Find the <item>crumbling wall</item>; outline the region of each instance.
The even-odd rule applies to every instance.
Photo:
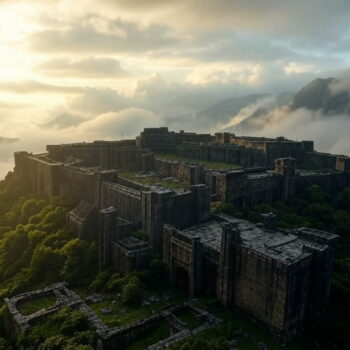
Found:
[[[197,165],[184,162],[166,160],[158,158],[154,158],[154,171],[164,176],[169,177],[174,177],[180,181],[189,185],[199,184],[203,184],[205,180],[205,170],[203,165],[199,164]]]
[[[350,172],[350,157],[341,155],[338,155],[336,161],[336,170],[344,172],[349,174]]]
[[[23,180],[25,184],[32,192],[41,197],[49,199],[55,196],[59,195],[59,185],[61,164],[50,160],[45,154],[34,156],[26,152],[17,152],[15,155],[15,171]]]
[[[97,241],[98,224],[97,211],[95,207],[91,204],[85,201],[81,201],[77,207],[73,210],[67,213],[67,219],[66,219],[69,230],[73,232],[76,236],[82,239],[89,241]]]
[[[275,160],[279,158],[285,158],[287,157],[296,159],[299,164],[302,160],[303,152],[303,145],[301,142],[289,141],[284,141],[278,142],[266,142],[265,147],[266,159],[267,165],[274,165]]]
[[[239,146],[224,144],[214,144],[206,143],[202,144],[194,143],[182,143],[176,146],[176,154],[183,157],[201,160],[219,162],[227,163],[236,165],[240,165],[243,167],[256,167],[265,166],[265,153],[261,150]]]
[[[144,169],[142,169],[143,161],[143,155],[148,154],[149,150],[148,149],[133,147],[125,147],[121,148],[112,148],[110,154],[110,168],[131,171],[140,171]]]
[[[69,201],[72,205],[77,205],[82,199],[94,205],[98,208],[100,208],[102,203],[100,198],[101,194],[101,185],[102,181],[114,181],[117,177],[117,173],[114,171],[108,171],[77,167],[69,166],[62,166],[60,170],[60,188],[59,195]]]
[[[337,156],[332,154],[316,152],[306,152],[303,156],[302,164],[298,167],[300,168],[309,169],[330,169],[335,170],[336,168],[337,160]]]
[[[149,150],[137,147],[136,148],[135,140],[127,140],[125,141],[120,141],[108,142],[98,141],[91,143],[84,143],[61,145],[48,145],[47,148],[50,158],[63,162],[69,161],[71,159],[79,159],[82,161],[81,165],[88,167],[97,167],[99,166],[106,169],[118,169],[138,171],[142,169],[142,155],[149,152]]]
[[[190,187],[190,191],[183,193],[179,193],[169,197],[164,204],[163,208],[164,222],[178,228],[184,228],[210,219],[210,189],[204,185],[195,185]]]
[[[188,295],[193,296],[200,294],[201,290],[202,274],[202,268],[201,264],[202,260],[200,237],[195,237],[189,238],[181,232],[170,226],[166,225],[165,224],[164,229],[163,251],[164,251],[163,259],[169,270],[171,283],[178,286],[178,287],[185,288]],[[184,273],[187,274],[186,282],[179,280],[179,276]]]
[[[346,187],[350,186],[350,178],[349,174],[345,173],[335,173],[337,172],[321,173],[315,172],[296,176],[295,178],[296,190],[298,193],[302,193],[308,187],[315,185],[319,186],[323,190],[330,194],[335,194],[342,190]]]
[[[161,127],[159,128],[145,128],[140,134],[137,138],[137,143],[138,147],[148,148],[155,152],[162,153],[174,153],[176,149],[176,146],[184,142],[193,142],[197,143],[206,142],[211,142],[213,137],[209,134],[200,134],[185,132],[182,130],[178,133],[173,132],[169,132],[168,127]]]
[[[142,226],[142,210],[141,195],[141,191],[128,187],[122,185],[117,183],[107,182],[103,182],[101,186],[101,207],[104,208],[112,207],[116,208],[118,212],[118,216],[129,221],[133,222],[135,226]]]
[[[26,186],[34,193],[39,196],[49,199],[55,196],[59,195],[59,172],[61,164],[52,161],[44,155],[46,154],[34,156],[26,152],[17,152],[15,155],[15,170],[21,177]]]
[[[294,187],[289,184],[283,182],[284,177],[276,174],[263,172],[257,172],[241,170],[234,170],[215,174],[215,182],[211,177],[210,181],[215,184],[216,190],[216,199],[220,201],[236,203],[241,205],[252,206],[262,203],[272,203],[272,202],[283,198],[285,186],[288,185],[289,191],[293,191]],[[289,197],[292,193],[288,192]]]
[[[285,308],[285,304],[287,297],[287,274],[286,267],[270,257],[261,254],[247,247],[236,245],[234,250],[235,260],[235,278],[234,299],[237,306],[251,313],[255,317],[272,328],[281,332],[284,332]]]
[[[119,272],[123,275],[128,275],[136,271],[140,271],[149,268],[150,261],[152,249],[146,242],[137,239],[133,237],[129,237],[127,238],[113,242],[113,266],[115,270]]]

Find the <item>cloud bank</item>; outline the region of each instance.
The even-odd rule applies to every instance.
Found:
[[[256,123],[248,132],[311,138],[332,140],[320,144],[325,151],[346,150],[345,133],[349,131],[346,115],[337,114],[331,122],[322,113],[300,110],[292,112],[282,108],[273,97],[249,104],[226,120],[203,122],[195,116],[223,100],[254,94],[267,94],[274,96],[285,91],[296,91],[317,77],[346,76],[350,62],[350,37],[349,20],[350,2],[341,0],[282,1],[278,0],[179,0],[175,2],[168,0],[100,0],[97,7],[93,0],[32,0],[0,0],[0,53],[2,61],[0,68],[0,137],[19,138],[19,142],[12,144],[0,144],[0,161],[4,164],[2,169],[9,169],[13,151],[23,149],[43,152],[46,143],[56,143],[89,140],[100,138],[116,139],[135,136],[143,127],[167,125],[174,130],[211,131]],[[334,94],[350,90],[350,79],[330,87]]]

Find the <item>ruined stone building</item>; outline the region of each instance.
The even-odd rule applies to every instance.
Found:
[[[311,229],[281,230],[276,228],[274,214],[265,214],[264,224],[255,225],[247,221],[220,214],[215,216],[209,221],[180,231],[168,225],[164,229],[164,241],[163,258],[169,267],[170,279],[173,283],[186,288],[189,294],[193,296],[209,293],[215,294],[222,304],[231,309],[238,309],[260,321],[273,331],[284,342],[288,342],[307,324],[313,324],[328,305],[330,289],[331,273],[337,235]]]
[[[266,215],[265,226],[254,225],[245,221],[220,215],[213,218],[210,211],[212,201],[230,202],[248,206],[287,200],[307,186],[316,184],[326,191],[333,194],[350,185],[350,157],[316,152],[312,141],[294,141],[280,137],[276,139],[267,138],[241,137],[226,132],[213,135],[169,131],[166,127],[145,129],[135,140],[93,142],[47,146],[47,153],[34,155],[26,152],[16,152],[15,157],[15,171],[35,195],[49,199],[55,196],[65,198],[74,208],[67,216],[67,225],[78,237],[97,242],[100,269],[113,268],[124,275],[147,267],[153,252],[161,252],[168,267],[170,280],[186,289],[190,295],[213,294],[227,307],[239,309],[259,320],[281,336],[287,342],[303,327],[317,318],[328,302],[330,279],[336,236],[324,232],[302,229],[291,231],[277,230],[270,215]],[[146,242],[135,238],[135,231],[141,231],[147,238]]]

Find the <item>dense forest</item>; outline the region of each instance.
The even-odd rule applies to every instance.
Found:
[[[0,184],[0,319],[4,320],[5,308],[2,299],[22,292],[40,288],[54,282],[65,280],[74,288],[82,287],[91,292],[120,293],[124,305],[140,303],[146,290],[159,282],[162,278],[163,267],[160,259],[156,258],[152,261],[150,270],[124,277],[110,271],[106,271],[98,274],[97,253],[95,244],[84,241],[74,236],[65,226],[66,213],[71,209],[62,199],[55,198],[50,201],[34,198],[28,194],[12,172]],[[350,342],[350,303],[350,188],[346,189],[333,198],[329,196],[315,185],[305,190],[302,195],[286,203],[263,204],[251,209],[220,202],[214,209],[235,216],[258,222],[262,213],[271,211],[278,215],[278,226],[285,228],[310,227],[330,231],[340,235],[334,269],[331,305],[319,324],[305,333],[299,347],[290,349],[328,349],[332,350],[345,349]],[[94,342],[94,332],[90,329],[85,315],[81,311],[65,308],[52,315],[15,343],[11,343],[5,333],[3,321],[0,322],[0,350],[51,350],[55,349],[70,350],[91,350]],[[229,349],[228,340],[232,331],[232,316],[224,310],[219,316],[227,320],[224,325],[208,332],[204,332],[196,337],[176,344],[173,349]],[[212,313],[219,311],[219,306],[212,301],[206,307],[213,307]]]
[[[2,321],[6,310],[3,304],[3,298],[15,295],[21,292],[39,288],[58,281],[65,280],[74,285],[89,283],[96,273],[97,258],[95,245],[81,240],[73,236],[65,227],[65,219],[68,208],[67,204],[57,197],[49,202],[40,199],[30,198],[13,173],[9,173],[0,186],[0,314]],[[59,332],[55,337],[47,339],[47,329],[40,336],[40,328],[37,334],[29,335],[27,340],[19,340],[18,349],[31,349],[31,343],[39,345],[34,339],[46,339],[45,344],[39,347],[33,347],[32,349],[57,349],[57,343],[68,345],[63,349],[91,349],[83,344],[88,342],[92,335],[79,331],[86,328],[86,321],[80,312],[71,313],[66,311],[51,317],[47,324],[58,325],[60,327],[52,327]],[[3,321],[0,328],[0,335],[4,335],[0,340],[0,349],[12,349],[5,339]],[[76,347],[81,343],[83,347]],[[56,343],[56,347],[52,346]]]

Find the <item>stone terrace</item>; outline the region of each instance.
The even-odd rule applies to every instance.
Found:
[[[8,309],[8,327],[14,326],[14,329],[18,330],[16,335],[28,331],[36,321],[57,311],[65,306],[70,306],[79,309],[85,313],[92,328],[94,328],[98,337],[97,346],[98,350],[111,350],[120,346],[117,344],[124,344],[128,345],[138,338],[137,334],[149,329],[155,323],[159,321],[168,323],[171,330],[171,335],[167,338],[155,343],[147,348],[149,350],[158,350],[167,348],[171,345],[178,341],[192,336],[198,333],[221,323],[221,320],[202,309],[195,307],[191,301],[169,307],[145,319],[132,323],[114,328],[109,328],[86,303],[73,291],[67,288],[68,284],[64,281],[39,290],[34,291],[21,294],[9,299],[4,299]],[[42,309],[30,315],[25,316],[19,311],[18,304],[25,301],[27,302],[38,298],[46,296],[51,293],[54,294],[57,299],[53,306]],[[192,331],[186,326],[186,324],[176,317],[175,312],[188,309],[195,314],[197,319],[201,321],[200,325]]]

